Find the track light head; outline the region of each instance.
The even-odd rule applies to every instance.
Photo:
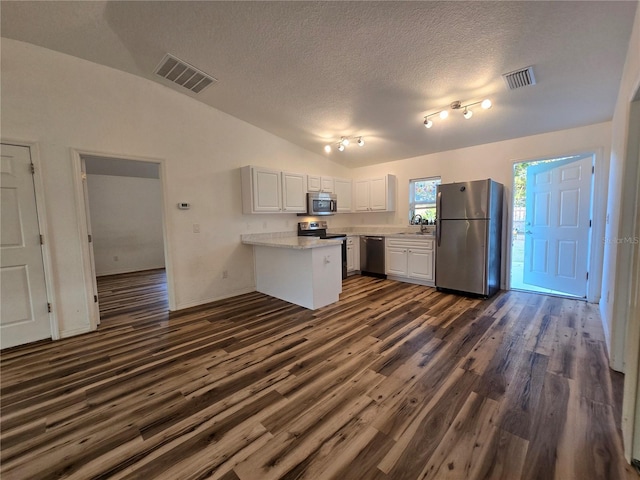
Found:
[[[459,101],[455,101],[450,104],[449,107],[438,112],[432,113],[424,117],[424,126],[427,128],[431,128],[433,124],[430,118],[437,115],[444,120],[449,116],[449,108],[453,111],[462,110],[463,116],[466,119],[470,119],[473,115],[473,111],[469,108],[474,106],[479,105],[484,109],[488,109],[492,107],[492,102],[488,99],[481,101],[465,103]]]
[[[365,139],[361,136],[355,136],[349,137],[345,136],[341,136],[339,141],[334,144],[329,144],[324,146],[324,150],[326,153],[330,153],[334,147],[341,152],[345,151],[346,147],[350,144],[352,139],[359,147],[365,146]]]

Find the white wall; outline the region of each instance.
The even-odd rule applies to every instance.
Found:
[[[294,215],[242,215],[239,167],[252,163],[286,170],[346,177],[349,173],[347,169],[166,87],[116,70],[18,41],[1,38],[2,139],[38,142],[42,164],[54,278],[57,317],[63,337],[89,330],[89,308],[81,253],[84,246],[77,209],[71,148],[111,157],[157,160],[163,162],[168,258],[177,308],[182,308],[254,290],[253,260],[251,247],[240,244],[241,233],[294,230],[298,218]],[[185,211],[176,209],[177,202],[191,202],[192,208]],[[200,234],[193,233],[193,223],[200,223]],[[228,270],[230,278],[222,279],[222,270]]]
[[[358,224],[373,223],[407,225],[409,205],[409,179],[433,176],[441,176],[443,183],[491,178],[505,185],[505,196],[510,208],[511,202],[513,178],[513,165],[516,161],[539,159],[592,151],[596,153],[596,189],[594,201],[594,229],[604,231],[604,212],[605,208],[608,162],[610,151],[610,122],[600,124],[492,143],[411,158],[404,160],[355,169],[353,173],[353,177],[369,177],[391,172],[397,176],[398,186],[397,209],[395,213],[357,214],[333,217],[331,227],[346,226],[348,221]],[[600,279],[603,247],[602,242],[595,242],[590,278],[594,279],[592,300],[597,301],[600,289]],[[508,260],[506,246],[503,252],[503,288],[505,285]],[[508,232],[511,223],[507,223],[504,233]]]
[[[433,176],[441,176],[443,183],[491,178],[505,185],[507,194],[511,199],[513,178],[513,163],[520,161],[554,157],[568,154],[595,151],[598,155],[597,161],[607,165],[610,148],[610,122],[600,124],[492,143],[405,159],[403,160],[354,169],[352,176],[365,178],[391,172],[397,176],[398,184],[397,208],[395,214],[351,214],[351,219],[358,223],[367,222],[408,225],[409,194],[408,189],[410,179]],[[339,216],[332,220],[332,226],[344,225],[345,216]]]
[[[332,227],[360,224],[407,224],[408,179],[439,174],[445,182],[491,177],[507,186],[507,195],[511,194],[512,162],[594,150],[601,152],[597,162],[606,163],[609,157],[611,129],[609,123],[466,148],[353,170],[348,169],[158,84],[115,70],[28,44],[2,38],[2,138],[38,142],[43,164],[52,250],[57,312],[62,332],[78,333],[88,328],[88,309],[81,253],[82,243],[76,209],[77,204],[70,148],[109,157],[158,159],[163,165],[168,262],[173,281],[177,308],[183,308],[255,289],[251,247],[242,245],[239,238],[241,233],[293,230],[299,218],[294,215],[242,215],[239,166],[253,164],[291,171],[345,177],[368,177],[383,173],[392,173],[398,176],[398,207],[395,213],[337,215],[328,219]],[[177,202],[191,202],[191,210],[181,211],[175,207]],[[194,223],[200,224],[201,234],[192,233]],[[222,270],[229,270],[229,279],[222,279]],[[604,201],[595,204],[604,210]]]
[[[165,267],[162,219],[162,187],[160,179],[102,175],[87,175],[88,191],[96,272],[98,276],[161,268]]]
[[[619,256],[629,257],[628,252],[622,252],[635,247],[626,243],[617,243],[616,239],[626,237],[626,226],[633,218],[622,218],[624,189],[625,163],[636,163],[638,159],[629,154],[629,141],[636,141],[640,135],[640,124],[629,124],[630,107],[633,97],[640,87],[640,6],[636,11],[636,15],[612,123],[612,143],[609,182],[609,196],[607,202],[607,216],[609,220],[606,228],[605,237],[604,266],[602,286],[603,298],[600,308],[607,336],[611,365],[615,370],[623,370],[624,350],[624,342],[626,331],[626,309],[624,304],[627,295],[620,290],[628,288],[628,283],[620,272]]]

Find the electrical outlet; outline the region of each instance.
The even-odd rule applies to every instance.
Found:
[[[265,220],[263,223],[263,229],[267,229],[267,223]]]
[[[193,225],[193,233],[200,233],[200,224],[196,224],[198,223],[194,224]]]
[[[116,254],[113,258],[113,260],[117,262],[118,260],[119,262],[119,258]]]
[[[229,278],[228,277],[228,270],[223,270],[222,274],[222,278],[225,279]]]

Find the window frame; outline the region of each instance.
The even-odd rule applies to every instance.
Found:
[[[441,184],[442,180],[441,176],[432,176],[428,177],[424,177],[412,179],[409,180],[409,223],[410,223],[415,214],[416,208],[424,210],[425,209],[435,211],[433,216],[435,219],[436,201],[432,204],[426,203],[417,203],[415,200],[415,184],[419,182],[438,182],[434,184],[437,186]]]

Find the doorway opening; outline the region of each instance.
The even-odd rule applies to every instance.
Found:
[[[80,154],[82,168],[90,258],[94,295],[99,315],[98,323],[140,310],[147,312],[151,310],[169,311],[166,271],[162,182],[160,176],[160,163]]]
[[[515,163],[513,173],[513,211],[511,241],[510,289],[576,298],[586,298],[588,281],[594,154],[585,154]]]

